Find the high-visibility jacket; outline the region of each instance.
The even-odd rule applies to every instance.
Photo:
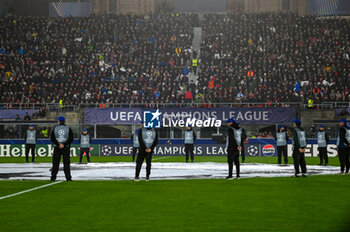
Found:
[[[176,55],[177,53],[179,55],[182,51],[182,49],[180,48],[175,48]]]
[[[198,60],[197,59],[193,59],[192,61],[192,65],[193,67],[197,67],[198,63]]]
[[[308,108],[313,108],[314,106],[314,100],[313,99],[309,99],[308,102]]]
[[[59,107],[62,108],[64,107],[63,102],[63,100],[59,100]]]
[[[177,39],[177,37],[176,36],[172,36],[171,39],[171,41],[176,41]]]
[[[48,129],[44,130],[43,128],[41,131],[42,135],[46,138],[48,138],[49,134],[48,136]]]

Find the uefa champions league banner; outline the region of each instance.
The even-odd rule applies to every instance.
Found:
[[[132,153],[132,141],[129,139],[93,139],[90,151],[91,156],[130,156]],[[277,156],[277,150],[276,141],[273,139],[249,139],[249,143],[245,145],[244,154],[248,156],[272,157]],[[212,139],[200,139],[196,141],[194,151],[197,156],[226,156],[226,148],[224,144],[216,144]],[[183,140],[179,139],[173,139],[171,145],[167,143],[168,139],[160,139],[159,143],[154,152],[154,156],[182,156],[185,154],[184,149]],[[18,140],[2,139],[0,142],[0,157],[25,157],[25,149],[24,140]],[[36,154],[41,157],[52,156],[53,151],[53,147],[50,140],[40,140],[40,144],[36,144]],[[308,145],[305,154],[308,157],[317,157],[318,153],[317,139],[308,139]],[[337,156],[337,147],[335,144],[336,140],[332,139],[327,147],[329,157],[333,157]],[[71,156],[76,156],[80,154],[80,148],[77,140],[75,140],[71,147]],[[292,156],[292,145],[288,143],[288,155]]]
[[[163,122],[163,126],[177,126],[175,121],[180,120],[194,119],[205,120],[212,119],[224,121],[232,117],[237,121],[243,124],[287,124],[292,123],[296,116],[296,108],[164,108],[159,110],[161,113],[161,118],[167,120],[160,120]],[[84,124],[136,124],[143,120],[143,112],[156,109],[138,108],[86,108],[84,111]]]
[[[244,147],[244,152],[246,156],[265,157],[277,157],[277,147],[275,143],[269,143],[265,141],[264,143],[258,142],[259,143],[245,144]],[[226,156],[227,154],[226,146],[222,144],[195,144],[194,149],[194,154],[197,156]],[[132,145],[124,144],[106,144],[100,146],[100,156],[130,156],[132,153]],[[161,144],[156,147],[154,152],[154,156],[185,156],[185,150],[184,145],[178,144]],[[317,144],[309,144],[306,149],[305,154],[306,157],[318,157],[318,148]],[[328,156],[333,157],[337,156],[337,148],[335,144],[329,144],[327,148],[328,148]],[[288,144],[287,148],[289,157],[293,156],[292,155],[292,145]]]

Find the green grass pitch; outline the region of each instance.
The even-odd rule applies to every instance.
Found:
[[[350,231],[350,176],[336,175],[312,176],[306,178],[253,178],[228,181],[224,180],[160,180],[147,182],[117,181],[82,181],[64,182],[8,198],[0,200],[0,231],[80,231],[194,231],[260,231],[275,232],[291,231],[340,232]],[[0,197],[36,187],[49,183],[48,181],[10,181],[0,181]],[[106,162],[129,161],[131,157],[92,157],[94,162]],[[197,157],[196,162],[226,162],[226,157]],[[276,158],[247,157],[247,162],[276,163]],[[184,157],[169,157],[155,162],[183,162]],[[23,158],[0,158],[0,162],[23,162]],[[318,164],[319,160],[315,158],[307,158],[308,164]],[[338,158],[330,158],[330,165],[339,165]],[[52,158],[38,158],[37,162],[50,162]],[[77,158],[73,156],[72,161],[76,162]]]
[[[85,181],[65,182],[9,198],[0,200],[0,231],[136,231],[276,231],[324,231],[341,232],[349,231],[350,204],[349,199],[350,181],[349,176],[335,176],[312,176],[308,178],[257,178],[228,181],[222,180],[175,180],[142,182],[122,181]],[[0,196],[48,183],[43,181],[0,181]]]

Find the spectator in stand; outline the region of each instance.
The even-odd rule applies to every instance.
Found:
[[[185,94],[185,99],[186,103],[192,103],[193,101],[193,96],[191,91],[189,90],[187,90]]]
[[[45,107],[42,107],[39,111],[38,115],[40,115],[38,116],[42,118],[46,117],[46,111]]]
[[[28,112],[26,112],[24,117],[24,121],[31,121],[31,117],[30,117]]]

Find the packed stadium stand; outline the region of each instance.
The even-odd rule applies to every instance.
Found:
[[[95,15],[85,18],[12,17],[0,19],[0,102],[12,105],[18,103],[47,103],[71,105],[96,103],[104,105],[110,103],[197,103],[206,106],[211,103],[268,102],[298,102],[307,103],[310,98],[315,105],[324,102],[346,102],[350,101],[349,21],[341,18],[320,18],[316,16],[299,16],[293,13],[250,13],[208,14],[204,15],[190,14],[161,13],[144,16],[128,15]],[[192,49],[193,29],[198,23],[204,29],[198,57]],[[198,58],[197,82],[190,82],[188,78],[192,72],[192,59]]]
[[[200,85],[204,88],[208,87],[210,98],[215,102],[219,101],[228,102],[305,102],[309,99],[313,99],[315,104],[319,104],[323,102],[345,102],[350,100],[349,90],[350,86],[349,51],[349,32],[350,26],[349,21],[339,18],[320,18],[316,16],[298,16],[292,13],[272,13],[252,14],[245,13],[241,14],[219,15],[208,15],[204,24],[204,29],[205,38],[202,44],[202,69]]]
[[[186,76],[181,75],[182,69],[190,64],[190,56],[188,50],[191,46],[194,15],[186,15],[176,16],[169,14],[142,16],[92,16],[80,19],[73,18],[9,17],[0,21],[1,28],[0,53],[1,102],[6,103],[58,103],[61,99],[65,105],[72,105],[80,103],[116,103],[145,102],[159,101],[164,102],[182,102],[184,97],[183,89],[187,82]]]

